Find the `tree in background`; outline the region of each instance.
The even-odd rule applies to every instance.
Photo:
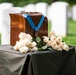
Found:
[[[71,5],[72,5],[76,4],[76,0],[57,0],[59,1],[63,1],[67,2]]]
[[[63,1],[67,2],[71,5],[76,4],[76,0],[0,0],[0,3],[4,2],[8,2],[12,3],[16,6],[22,6],[32,3],[34,4],[38,2],[45,2],[49,4],[53,3],[51,2],[59,1]]]

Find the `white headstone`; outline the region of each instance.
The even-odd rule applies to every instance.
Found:
[[[70,9],[68,9],[68,18],[72,18],[72,10]]]
[[[51,21],[51,5],[49,5],[47,9],[47,16],[49,21]]]
[[[35,6],[35,10],[36,12],[40,12],[44,15],[47,16],[47,8],[48,4],[43,2],[38,2],[40,3],[36,3]]]
[[[25,6],[22,7],[24,8],[26,12],[35,12],[35,4],[29,4]]]
[[[72,8],[72,20],[76,21],[76,6],[75,4]]]
[[[0,33],[1,33],[3,29],[2,30],[3,21],[2,23],[3,16],[2,15],[4,10],[8,8],[13,7],[13,4],[12,3],[8,3],[4,2],[6,3],[1,3],[0,6]]]
[[[52,24],[51,30],[55,31],[56,35],[59,35],[65,37],[67,34],[67,26],[68,14],[67,15],[68,11],[67,13],[68,9],[68,3],[64,2],[54,2],[53,4],[52,2],[51,9],[51,26]]]
[[[3,11],[3,24],[2,28],[3,26],[2,35],[2,40],[1,44],[10,44],[10,15],[8,14],[13,13],[22,13],[20,12],[25,10],[24,9],[20,7],[14,7],[7,9]]]

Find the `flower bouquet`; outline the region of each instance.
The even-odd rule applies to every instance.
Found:
[[[27,34],[23,32],[22,31],[19,35],[19,39],[21,40],[17,41],[16,42],[16,43],[14,47],[13,46],[14,49],[19,51],[25,53],[32,51],[35,51],[40,50],[38,51],[43,50],[53,50],[62,51],[63,50],[68,51],[69,50],[69,46],[64,42],[62,41],[62,37],[60,36],[56,36],[54,32],[55,31],[51,31],[49,37],[47,36],[43,36],[42,38],[38,37],[33,37],[29,34]]]

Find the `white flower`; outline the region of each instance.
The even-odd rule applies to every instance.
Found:
[[[33,47],[31,50],[32,51],[37,51],[39,49],[37,47]]]
[[[18,47],[20,48],[26,45],[21,41],[22,42],[17,43],[16,45],[20,46]]]
[[[56,37],[55,36],[51,36],[50,39],[51,41],[55,41],[56,39]]]
[[[69,48],[66,44],[65,51],[69,51]]]
[[[16,50],[19,50],[18,42],[19,43],[17,40],[16,43],[14,47],[12,47]]]
[[[38,44],[37,43],[33,41],[31,44],[30,43],[28,47],[34,47]]]
[[[49,40],[49,38],[45,36],[43,36],[43,40],[44,42],[48,42]]]
[[[35,47],[37,45],[36,42],[32,42],[33,47]]]
[[[62,48],[62,43],[64,42],[57,42],[59,43],[56,42],[58,46]]]
[[[59,51],[63,51],[62,50],[61,46],[56,43],[56,41],[53,41],[51,44],[52,48]]]
[[[31,41],[27,38],[25,38],[25,39],[21,41],[25,46],[29,46],[27,45],[31,44]]]
[[[57,44],[58,43],[62,42],[62,37],[60,36],[59,35],[56,39]]]
[[[19,42],[21,42],[25,39],[19,39]]]
[[[64,48],[65,42],[61,42],[60,46],[63,48]]]
[[[19,46],[17,45],[16,44],[13,48],[16,50],[19,50]]]
[[[56,49],[58,51],[62,51],[62,49],[59,45]]]
[[[23,48],[22,46],[19,50],[20,52],[27,53],[29,50],[29,48],[25,46]]]
[[[51,42],[51,46],[54,48],[58,46],[57,45],[56,41],[52,41],[54,42]]]
[[[47,44],[47,46],[51,46],[52,41],[48,41]]]
[[[50,32],[50,37],[53,36],[55,36],[55,32],[53,31]]]
[[[66,42],[63,42],[61,47],[63,47],[61,48],[67,51],[69,50],[69,47],[64,43]]]
[[[19,47],[20,49],[23,45],[24,47],[23,43],[17,41],[15,46],[13,47],[15,50],[19,50]]]
[[[22,32],[19,34],[19,38],[21,39],[25,39],[26,37],[26,33]]]
[[[32,40],[32,36],[30,34],[26,34],[26,38],[29,38],[27,39]]]

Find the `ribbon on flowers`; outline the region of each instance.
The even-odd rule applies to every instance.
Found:
[[[39,25],[35,25],[32,19],[29,14],[23,14],[23,17],[27,19],[31,27],[34,31],[38,31],[42,25],[42,24],[44,20],[44,15],[42,15],[42,16],[39,23],[37,24]]]

